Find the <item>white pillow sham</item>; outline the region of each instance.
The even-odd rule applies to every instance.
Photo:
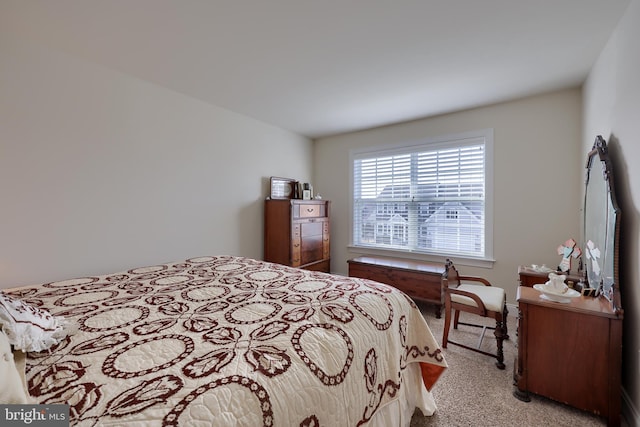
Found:
[[[48,311],[28,304],[23,301],[0,292],[0,326],[5,333],[11,345],[25,352],[37,352],[49,349],[67,336],[67,323],[63,317],[52,316]]]

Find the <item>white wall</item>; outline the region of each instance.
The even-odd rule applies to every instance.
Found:
[[[582,143],[582,151],[590,150],[596,135],[601,134],[608,142],[614,170],[614,180],[617,199],[621,209],[621,226],[619,275],[624,313],[623,334],[623,370],[622,374],[625,415],[631,425],[640,426],[640,345],[640,170],[637,166],[640,155],[640,51],[637,44],[640,39],[640,0],[632,0],[625,14],[593,68],[583,88],[584,108],[584,137]]]
[[[581,96],[578,88],[396,125],[320,139],[315,142],[314,150],[315,166],[314,186],[324,197],[332,200],[332,271],[347,275],[347,260],[359,254],[349,250],[349,151],[356,148],[388,144],[488,128],[494,128],[494,257],[496,261],[492,269],[465,267],[461,268],[464,273],[483,276],[506,289],[509,302],[515,303],[518,265],[538,264],[557,265],[560,259],[555,249],[569,237],[580,238],[580,190],[583,180],[584,156],[577,156],[581,140]]]
[[[228,254],[262,258],[263,200],[268,191],[268,176],[275,175],[310,181],[312,169],[312,143],[308,139],[65,54],[32,44],[5,33],[0,36],[0,221],[0,288],[120,271],[127,268],[209,254]]]

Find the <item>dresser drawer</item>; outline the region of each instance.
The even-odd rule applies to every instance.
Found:
[[[331,260],[327,259],[307,265],[302,268],[308,270],[326,272],[330,272],[330,261]]]
[[[322,241],[323,239],[322,247],[323,245],[323,258],[330,258],[330,242],[329,223],[325,222],[323,226]]]
[[[292,244],[291,260],[291,264],[290,265],[294,267],[299,267],[301,264],[301,243],[302,242],[298,241]]]
[[[316,204],[299,204],[299,218],[314,218],[323,217],[325,209],[324,210],[324,205]]]

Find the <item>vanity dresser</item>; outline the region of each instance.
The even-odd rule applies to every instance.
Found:
[[[529,393],[534,393],[607,418],[610,426],[620,425],[621,381],[622,317],[616,314],[611,305],[604,297],[595,298],[582,296],[574,299],[569,303],[561,303],[543,300],[538,291],[530,287],[520,286],[516,292],[519,312],[517,341],[518,349],[514,370],[515,396],[522,400],[529,401]]]
[[[532,286],[546,282],[545,276],[522,267],[519,270],[520,285],[517,292],[518,314],[517,339],[517,358],[514,364],[514,395],[521,400],[529,402],[531,392],[606,418],[608,426],[619,426],[621,422],[621,380],[623,313],[620,298],[618,275],[618,250],[620,211],[616,203],[610,162],[605,141],[599,135],[587,160],[583,234],[584,239],[583,256],[587,288],[599,292],[595,297],[580,295],[557,302],[548,299]],[[567,279],[580,279],[583,275]]]

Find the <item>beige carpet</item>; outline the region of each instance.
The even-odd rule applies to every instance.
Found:
[[[517,350],[515,346],[516,336],[516,319],[510,314],[508,324],[510,338],[504,345],[506,370],[498,370],[495,365],[495,359],[457,346],[450,345],[442,351],[449,366],[432,390],[438,409],[432,417],[425,417],[418,409],[414,414],[410,427],[443,426],[580,426],[605,426],[607,420],[533,394],[529,403],[521,402],[513,396],[513,368]],[[450,332],[450,338],[476,346],[481,329],[464,326],[460,326],[458,330]],[[444,318],[436,319],[432,305],[420,306],[435,338],[441,343]],[[482,345],[491,351],[496,348],[492,330],[487,330],[486,336]]]

